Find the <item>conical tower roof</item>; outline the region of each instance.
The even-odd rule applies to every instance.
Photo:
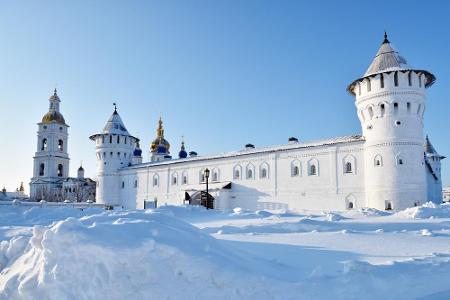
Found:
[[[118,114],[117,110],[115,110],[107,122],[103,129],[102,133],[107,134],[113,134],[130,135],[125,126],[119,114]]]
[[[399,55],[398,51],[396,51],[395,47],[391,44],[387,38],[387,34],[385,33],[384,39],[377,53],[369,67],[365,73],[364,77],[384,72],[403,70],[410,70],[412,69],[407,63],[406,59]]]
[[[425,87],[428,87],[432,85],[436,79],[434,75],[426,70],[416,69],[410,66],[407,62],[405,58],[399,54],[395,47],[391,44],[387,37],[387,34],[385,33],[383,41],[373,60],[364,74],[363,77],[357,79],[350,84],[347,89],[350,93],[354,95],[354,89],[356,84],[364,79],[368,77],[374,76],[378,74],[386,72],[403,71],[403,72],[410,71],[421,73],[425,75]]]

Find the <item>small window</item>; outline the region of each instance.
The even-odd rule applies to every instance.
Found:
[[[200,176],[200,182],[205,182],[206,180],[205,175],[203,170],[202,169]]]
[[[352,167],[352,166],[351,162],[347,162],[345,165],[345,173],[351,173],[353,172]]]
[[[60,139],[58,142],[58,149],[59,151],[63,151],[63,147],[64,149],[63,144],[64,144],[63,140]]]
[[[175,176],[173,176],[172,181],[172,185],[177,185],[177,177]]]
[[[267,169],[263,168],[261,171],[261,178],[267,178]]]
[[[110,135],[109,138],[109,142],[111,145],[112,141],[112,135]]]
[[[126,182],[122,181],[122,189],[126,188],[125,187],[125,183]]]
[[[421,104],[419,104],[418,107],[417,111],[417,115],[419,115],[421,110]]]
[[[63,177],[63,165],[61,164],[59,164],[57,170],[57,176],[59,177]]]
[[[370,92],[371,90],[371,83],[370,78],[367,78],[367,92]]]
[[[380,114],[382,118],[385,114],[385,105],[383,102],[380,106]]]
[[[158,175],[155,175],[153,178],[153,186],[155,187],[159,185],[159,180]]]
[[[383,161],[381,156],[380,155],[376,155],[374,158],[374,166],[377,167],[381,167],[383,165]]]
[[[121,152],[117,152],[117,155],[120,160]]]
[[[354,206],[353,202],[348,202],[347,209],[353,209],[354,207]]]
[[[186,185],[188,180],[187,179],[187,175],[184,175],[183,178],[183,184]]]
[[[39,176],[44,176],[45,167],[44,163],[41,163],[40,166],[39,172]]]
[[[385,201],[385,210],[392,210],[393,208],[392,201]]]
[[[213,170],[212,175],[212,181],[218,181],[219,179],[219,175],[217,170]]]
[[[235,170],[234,175],[235,179],[239,179],[240,177],[240,171],[239,170]]]
[[[395,72],[394,75],[394,85],[397,86],[398,86],[398,72]]]
[[[404,160],[400,157],[398,158],[397,159],[397,164],[399,165],[403,165],[404,164]]]
[[[252,169],[248,169],[247,172],[247,179],[252,179],[253,177],[253,170]]]
[[[310,166],[309,175],[313,176],[316,175],[317,175],[317,169],[316,164],[315,166],[314,164]]]
[[[380,74],[380,87],[383,88],[384,88],[384,78],[383,74]]]
[[[372,119],[374,115],[373,108],[370,106],[368,109],[369,114],[370,118],[371,119]]]
[[[124,140],[124,144],[127,144],[127,137],[125,137]]]
[[[105,140],[105,136],[102,135],[102,144],[104,144]]]
[[[47,149],[47,140],[45,137],[42,141],[42,143],[41,150],[44,151]]]
[[[113,152],[110,152],[110,156],[112,159],[113,156]]]
[[[395,102],[393,103],[394,107],[394,114],[397,114],[398,112],[398,106],[399,106],[397,102]]]
[[[117,136],[117,144],[121,143],[120,142],[120,136]]]
[[[134,183],[134,187],[137,188],[138,186],[138,180],[135,180]]]
[[[411,86],[412,86],[411,72],[408,72],[408,85]]]
[[[299,176],[299,167],[296,165],[294,165],[292,169],[292,176]]]
[[[411,111],[411,103],[409,102],[407,102],[407,113],[409,114]]]

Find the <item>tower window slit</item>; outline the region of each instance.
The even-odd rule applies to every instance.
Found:
[[[397,114],[398,112],[398,103],[396,102],[394,102],[393,106],[394,104],[394,114]]]
[[[369,77],[367,80],[367,91],[370,92],[371,90],[371,82]]]
[[[380,107],[380,114],[382,118],[385,114],[385,104],[381,104]]]
[[[109,138],[110,138],[109,141],[110,145],[112,142],[112,135],[110,135]]]
[[[121,143],[120,142],[120,136],[117,136],[117,144]]]
[[[380,76],[380,87],[383,88],[384,88],[384,77],[382,73]]]
[[[394,75],[394,85],[397,86],[398,86],[398,72],[395,72]]]
[[[410,113],[411,111],[411,103],[409,102],[407,102],[407,112]]]
[[[408,82],[409,86],[412,86],[411,72],[408,72]]]

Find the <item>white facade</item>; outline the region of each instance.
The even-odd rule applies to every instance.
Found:
[[[158,205],[167,204],[182,205],[190,198],[192,204],[206,188],[204,173],[205,168],[210,169],[209,192],[214,198],[214,208],[223,209],[238,207],[250,209],[284,209],[341,210],[365,207],[380,209],[401,209],[421,204],[427,201],[441,202],[440,160],[444,158],[436,153],[428,139],[423,137],[423,115],[426,103],[426,88],[432,85],[435,79],[431,73],[409,67],[406,62],[393,48],[386,36],[376,56],[364,76],[350,84],[348,91],[355,96],[355,103],[363,134],[313,142],[301,143],[293,139],[286,145],[257,149],[248,144],[243,150],[221,155],[204,157],[193,155],[188,158],[183,144],[178,159],[172,159],[169,153],[169,144],[164,138],[161,119],[158,126],[157,137],[151,146],[152,160],[145,164],[131,158],[114,161],[115,153],[133,153],[133,144],[126,145],[104,142],[117,134],[104,130],[104,134],[90,137],[96,141],[99,183],[96,196],[104,203],[130,208],[145,208],[147,203],[157,201]],[[137,142],[126,130],[121,134],[128,137],[130,143]]]

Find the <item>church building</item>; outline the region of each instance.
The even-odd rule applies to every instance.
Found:
[[[351,82],[347,89],[355,99],[356,114],[361,124],[362,133],[323,140],[306,142],[291,137],[284,145],[258,148],[248,143],[243,149],[219,155],[199,156],[193,151],[188,155],[183,141],[178,153],[172,157],[169,143],[164,137],[163,120],[158,121],[157,135],[150,147],[150,161],[143,162],[139,139],[129,134],[116,108],[102,132],[91,136],[96,146],[97,172],[97,203],[133,209],[168,204],[177,205],[202,203],[205,198],[211,208],[226,209],[241,207],[246,209],[343,210],[367,207],[382,210],[396,210],[419,205],[429,201],[442,202],[441,161],[444,157],[439,155],[423,132],[423,118],[426,105],[426,89],[432,86],[436,76],[425,70],[411,67],[395,49],[386,36],[366,72],[359,78]],[[67,126],[56,108],[60,101],[54,101],[48,116],[56,121],[50,124],[45,117],[40,125],[40,132],[53,132],[48,138],[46,147],[43,142],[46,137],[40,133],[40,149],[36,155],[35,178],[47,168],[51,178],[65,177],[68,164],[68,156],[59,145],[67,143]],[[41,153],[50,146],[59,156],[49,163]]]
[[[49,99],[49,111],[43,116],[42,121],[38,123],[37,150],[33,159],[34,163],[33,168],[33,176],[30,183],[30,199],[36,201],[43,200],[52,202],[76,199],[81,200],[80,195],[83,195],[83,200],[91,199],[95,199],[95,182],[88,178],[84,179],[84,169],[80,166],[77,178],[69,178],[69,171],[68,136],[68,127],[63,116],[60,112],[60,99],[55,88],[53,95]]]

